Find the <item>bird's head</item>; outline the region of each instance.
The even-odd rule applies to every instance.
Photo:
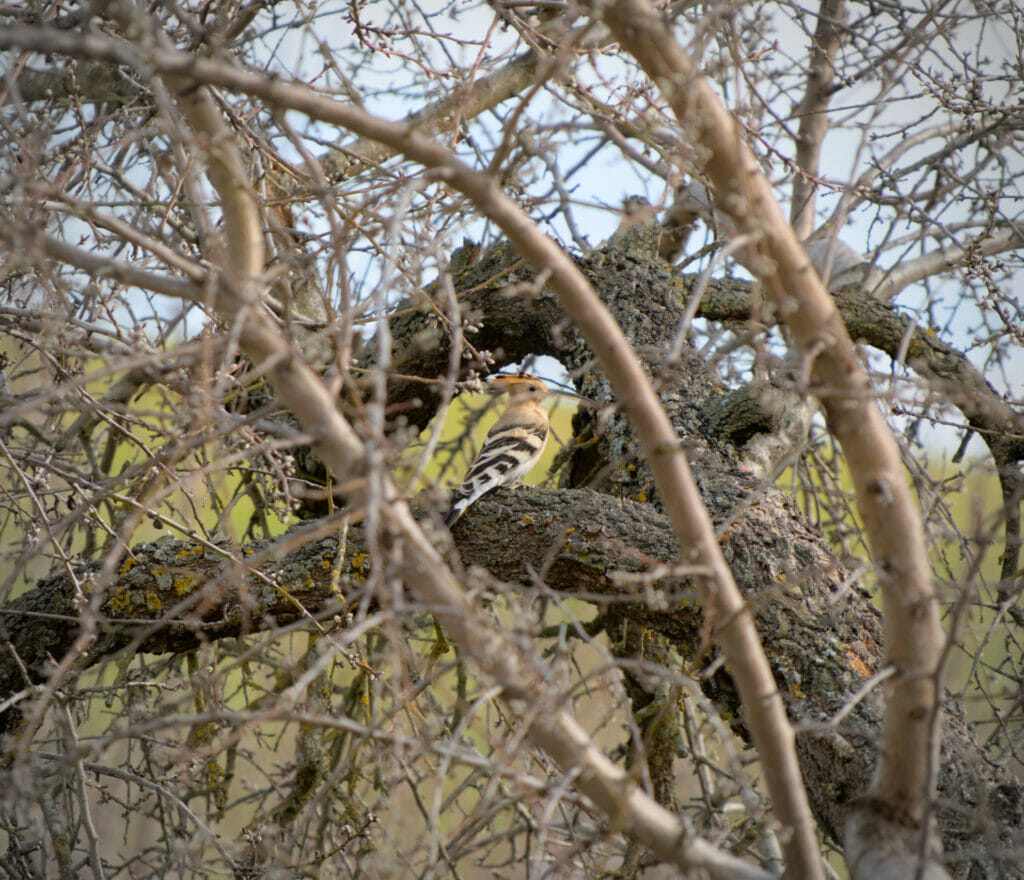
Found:
[[[551,387],[539,378],[531,374],[522,373],[511,375],[498,375],[491,378],[487,384],[487,390],[495,394],[507,393],[509,397],[509,404],[516,404],[530,402],[539,402],[548,396],[558,396],[572,398],[590,403],[589,399],[566,388],[560,387]]]
[[[521,373],[513,375],[498,375],[488,380],[487,389],[494,394],[508,393],[510,403],[520,403],[530,401],[540,401],[549,394],[550,390],[542,380],[530,374]]]

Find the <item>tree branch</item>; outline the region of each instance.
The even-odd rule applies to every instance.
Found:
[[[982,257],[991,256],[1024,247],[1024,231],[1014,227],[993,230],[987,229],[965,247],[956,243],[929,252],[915,259],[900,263],[885,271],[875,270],[874,275],[877,279],[867,282],[871,293],[879,301],[888,302],[908,286],[924,279],[960,268],[972,268]]]
[[[834,60],[839,48],[845,12],[844,0],[821,0],[815,33],[812,41],[804,96],[795,112],[799,122],[795,160],[797,172],[794,176],[790,218],[796,236],[801,240],[806,240],[814,229],[815,209],[815,182],[822,143],[828,130],[828,106],[833,92]]]
[[[645,0],[620,0],[602,10],[606,24],[662,90],[718,192],[720,202],[741,233],[754,235],[762,261],[757,272],[790,330],[827,412],[830,427],[845,452],[884,595],[888,658],[898,672],[889,694],[879,766],[872,788],[875,797],[891,805],[897,816],[908,817],[904,842],[908,853],[919,853],[919,824],[930,814],[939,739],[933,730],[939,714],[935,699],[943,637],[919,513],[903,474],[899,451],[872,396],[869,384],[833,303],[784,217],[755,159],[739,138],[739,128],[692,62],[675,43],[663,20]]]

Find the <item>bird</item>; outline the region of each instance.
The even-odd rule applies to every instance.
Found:
[[[455,493],[451,507],[443,520],[447,528],[453,526],[476,500],[494,489],[514,482],[528,473],[541,457],[548,435],[549,425],[548,413],[541,403],[551,393],[566,394],[560,391],[553,391],[538,377],[524,373],[513,375],[499,375],[489,381],[487,390],[495,394],[508,393],[509,399],[508,406],[490,430],[480,450]]]

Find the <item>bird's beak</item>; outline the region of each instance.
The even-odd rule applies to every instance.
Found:
[[[552,395],[572,399],[591,404],[593,405],[594,401],[587,397],[566,389],[558,388],[549,388],[549,393]]]

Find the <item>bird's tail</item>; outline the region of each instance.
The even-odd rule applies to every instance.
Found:
[[[462,516],[470,504],[469,498],[464,496],[459,496],[454,502],[444,518],[444,523],[446,527],[451,528]]]

